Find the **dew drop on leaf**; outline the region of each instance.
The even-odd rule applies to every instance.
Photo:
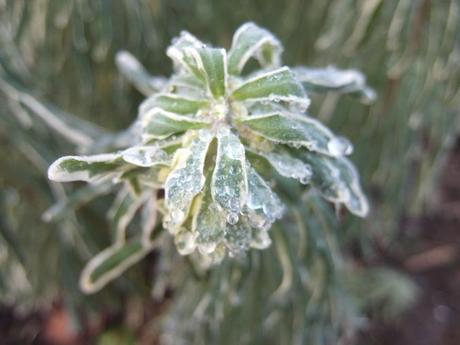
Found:
[[[239,221],[239,217],[237,213],[229,213],[226,217],[226,221],[230,224],[234,225]]]
[[[202,242],[198,244],[198,250],[199,250],[201,254],[206,255],[211,253],[215,251],[217,244],[216,242]]]
[[[333,156],[339,156],[348,155],[352,153],[353,151],[353,146],[349,140],[343,137],[333,137],[328,143],[328,149]]]
[[[181,231],[176,234],[174,241],[178,251],[181,255],[186,255],[190,254],[195,250],[196,246],[196,238],[195,234],[185,229],[181,229]]]
[[[178,209],[174,209],[171,213],[171,217],[174,223],[179,222],[184,216],[184,212]]]

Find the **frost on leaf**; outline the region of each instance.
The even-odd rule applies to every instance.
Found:
[[[140,106],[139,111],[141,117],[147,113],[151,110],[155,108],[160,108],[167,112],[174,113],[182,115],[195,115],[200,110],[206,107],[210,103],[204,99],[196,99],[185,96],[174,94],[163,93],[161,94],[157,94],[148,98]]]
[[[284,207],[277,195],[275,194],[263,179],[252,167],[248,167],[248,191],[247,208],[249,221],[251,226],[258,229],[268,230],[272,223],[283,215]]]
[[[260,135],[268,139],[277,143],[288,144],[298,148],[305,147],[309,150],[314,151],[328,155],[335,156],[337,152],[332,150],[329,144],[331,140],[335,140],[334,134],[327,128],[318,121],[306,116],[299,116],[289,113],[277,112],[273,113],[249,116],[238,119],[238,122],[244,125],[251,130]]]
[[[202,65],[200,65],[200,58],[196,55],[198,54],[196,49],[204,46],[204,44],[191,34],[187,32],[183,31],[178,38],[174,39],[171,46],[167,50],[167,55],[174,61],[176,69],[180,72],[181,70],[185,70],[190,72],[201,81],[204,81],[204,70]]]
[[[62,157],[55,161],[48,169],[48,179],[59,182],[82,181],[90,182],[95,181],[99,181],[106,178],[114,177],[117,169],[123,166],[123,161],[119,155],[115,154],[99,154],[101,155],[85,156],[68,156]]]
[[[114,235],[115,242],[120,243],[124,242],[126,238],[126,229],[128,225],[134,217],[138,209],[145,203],[147,199],[149,194],[148,190],[144,191],[140,196],[136,196],[130,193],[129,189],[125,187],[118,194],[109,212],[109,217],[111,221],[113,227],[115,231],[115,237]]]
[[[237,75],[241,73],[248,60],[253,57],[258,60],[262,67],[277,67],[280,65],[281,55],[283,49],[279,40],[268,31],[250,22],[243,25],[236,31],[233,37],[231,49],[229,50],[228,65],[229,73]]]
[[[306,162],[312,166],[313,172],[313,176],[312,180],[313,184],[327,200],[334,202],[342,203],[354,214],[358,216],[365,217],[369,210],[368,202],[361,189],[359,181],[359,176],[355,169],[348,159],[342,157],[336,158],[313,154],[305,151],[302,155]]]
[[[274,150],[270,152],[257,153],[262,156],[263,156],[278,173],[282,176],[296,179],[303,184],[309,183],[312,177],[312,170],[311,166],[298,159],[291,156],[288,152],[282,151],[278,152]]]
[[[340,70],[333,66],[330,66],[325,68],[317,68],[297,67],[293,69],[298,79],[302,84],[306,91],[318,92],[333,91],[343,93],[349,93],[358,95],[364,102],[371,102],[375,100],[376,96],[375,91],[366,85],[366,80],[364,76],[361,72],[352,69],[344,70]]]
[[[150,75],[142,65],[133,55],[126,51],[121,51],[116,54],[116,59],[115,59],[117,67],[122,74],[132,83],[136,86],[135,87],[145,95],[149,95],[157,91],[163,87],[166,83],[167,79],[162,77],[154,77]]]
[[[84,292],[95,292],[151,250],[156,233],[157,209],[162,217],[162,226],[173,234],[178,253],[185,255],[198,251],[204,263],[219,263],[227,255],[239,255],[250,248],[265,249],[271,242],[268,231],[275,221],[281,218],[285,209],[279,197],[256,171],[277,172],[276,178],[293,178],[304,184],[309,183],[331,202],[342,203],[354,214],[364,217],[368,212],[368,204],[359,184],[359,177],[354,167],[344,156],[352,154],[353,146],[346,138],[336,136],[318,121],[304,114],[310,102],[307,92],[328,92],[347,93],[369,100],[376,96],[368,86],[362,73],[352,70],[295,68],[281,67],[282,44],[269,32],[253,23],[245,23],[235,34],[228,55],[224,49],[209,47],[187,32],[182,32],[166,51],[174,63],[174,72],[170,79],[152,77],[138,61],[126,51],[117,54],[117,64],[123,75],[148,97],[141,105],[136,123],[121,135],[109,135],[95,145],[80,149],[99,151],[104,147],[125,148],[118,152],[88,156],[67,156],[59,159],[49,167],[49,178],[56,181],[83,181],[113,184],[123,182],[122,190],[115,200],[109,216],[117,233],[113,245],[92,259],[82,274],[81,283]],[[87,191],[69,199],[68,205],[76,205],[111,190],[103,184],[91,185],[98,189],[91,193]],[[141,229],[137,235],[126,234],[126,228],[140,209]],[[262,68],[246,77],[241,75],[250,59],[258,60]],[[77,142],[89,145],[93,140],[81,140]]]
[[[208,89],[210,93],[214,98],[218,98],[224,96],[226,92],[227,84],[227,57],[225,49],[209,48],[200,48],[198,50],[201,61],[205,74],[205,78]]]
[[[282,68],[272,71],[260,74],[243,82],[237,89],[233,91],[232,96],[235,100],[242,101],[246,100],[255,101],[267,101],[278,102],[283,101],[301,104],[304,110],[308,107],[311,102],[305,93],[302,86],[295,78],[295,77],[288,67],[282,67]]]
[[[49,179],[60,182],[78,181],[97,182],[107,179],[125,175],[133,166],[146,167],[151,167],[155,165],[170,165],[170,159],[166,152],[155,146],[136,146],[117,153],[102,154],[89,156],[68,156],[62,157],[54,162],[48,169],[48,175]]]
[[[214,251],[218,244],[223,239],[225,226],[225,214],[222,209],[213,199],[211,191],[211,185],[209,179],[205,187],[202,194],[198,208],[198,210],[194,217],[192,229],[195,234],[196,232],[196,240],[199,251],[204,255],[209,254]]]
[[[91,259],[82,272],[80,279],[80,286],[83,291],[87,293],[94,293],[101,289],[108,283],[119,276],[128,268],[140,260],[149,252],[151,248],[146,248],[140,241],[133,239],[123,244],[110,247],[106,249]]]
[[[174,233],[178,226],[182,224],[187,215],[193,199],[202,189],[205,182],[205,178],[203,174],[204,164],[209,145],[213,137],[210,133],[205,133],[208,135],[202,135],[194,140],[188,147],[180,149],[176,152],[174,159],[176,165],[167,178],[165,185],[165,204],[169,212],[167,216],[167,228]]]
[[[208,122],[203,120],[199,120],[195,118],[179,115],[162,110],[157,107],[146,113],[142,120],[143,132],[143,138],[145,142],[152,139],[163,139],[177,133],[181,133],[193,129],[197,129],[209,126]]]
[[[217,134],[218,146],[215,169],[212,178],[212,194],[214,199],[228,214],[228,223],[235,222],[235,217],[237,217],[246,201],[247,193],[246,161],[245,154],[245,149],[236,135],[232,133],[228,127],[222,127]]]
[[[165,151],[161,149],[156,146],[137,146],[124,150],[121,154],[121,156],[125,162],[138,166],[143,167],[151,167],[155,165],[169,165],[171,160],[169,156]]]
[[[144,203],[141,210],[141,218],[142,238],[142,242],[145,247],[149,247],[153,244],[153,240],[152,236],[157,223],[158,209],[158,205],[156,193],[156,189],[148,193],[147,199]]]
[[[246,217],[242,217],[237,223],[233,224],[227,224],[225,232],[225,240],[226,246],[229,251],[230,255],[238,255],[248,250],[250,246],[252,238],[252,230],[248,220]]]

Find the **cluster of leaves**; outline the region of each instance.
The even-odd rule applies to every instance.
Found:
[[[306,113],[310,100],[306,92],[334,90],[356,94],[365,99],[373,99],[373,91],[368,88],[362,75],[354,70],[340,71],[334,68],[317,69],[281,67],[282,45],[272,34],[252,23],[246,23],[236,31],[229,52],[206,45],[187,32],[183,32],[166,51],[175,64],[175,72],[169,80],[156,77],[147,77],[142,66],[126,52],[119,53],[117,61],[122,70],[142,89],[151,95],[140,105],[138,118],[132,128],[132,146],[114,153],[85,156],[65,156],[53,163],[48,172],[49,178],[56,181],[85,181],[97,186],[109,181],[123,185],[110,212],[116,228],[115,243],[91,260],[82,274],[81,287],[88,292],[96,291],[150,251],[154,245],[157,211],[161,214],[162,226],[174,236],[178,251],[185,256],[198,250],[202,262],[209,264],[220,263],[227,252],[232,256],[239,256],[250,248],[265,249],[271,242],[268,231],[273,223],[283,215],[283,203],[262,175],[272,168],[281,176],[295,179],[302,185],[310,185],[329,201],[344,205],[357,216],[365,216],[368,211],[368,203],[361,190],[355,168],[345,156],[353,151],[351,144],[346,138],[336,136],[326,127]],[[141,207],[143,218],[141,235],[127,239],[125,228]],[[262,68],[246,75],[242,73],[250,58],[256,59]]]
[[[13,303],[24,308],[62,295],[73,316],[74,325],[84,324],[85,312],[124,309],[120,294],[126,302],[145,298],[139,314],[153,312],[147,295],[162,301],[165,291],[175,291],[171,306],[164,314],[165,323],[154,322],[151,329],[161,335],[163,344],[305,343],[326,344],[354,341],[349,338],[364,319],[362,308],[383,300],[385,308],[394,312],[407,305],[408,295],[397,297],[408,283],[389,274],[372,274],[373,269],[350,261],[343,246],[350,240],[358,242],[365,257],[374,253],[369,238],[389,239],[406,213],[416,214],[429,204],[439,205],[433,191],[447,151],[458,131],[460,85],[458,0],[436,1],[392,1],[318,0],[288,3],[275,0],[232,2],[221,0],[190,2],[179,0],[124,0],[109,2],[102,0],[0,1],[0,123],[0,154],[3,166],[0,176],[0,286],[3,303]],[[371,195],[373,215],[365,220],[345,216],[339,224],[316,193],[307,193],[292,179],[278,179],[276,192],[286,206],[284,218],[272,226],[273,245],[263,251],[250,251],[246,260],[228,260],[199,276],[190,261],[179,256],[168,234],[156,238],[157,249],[143,263],[132,268],[95,297],[81,295],[76,279],[84,262],[109,244],[111,235],[104,215],[112,196],[91,201],[95,195],[112,194],[117,187],[110,183],[97,185],[49,183],[45,177],[48,164],[58,156],[75,152],[83,154],[112,151],[130,146],[131,131],[118,134],[105,130],[120,130],[133,120],[140,97],[117,72],[112,58],[120,49],[128,49],[159,74],[170,74],[170,63],[162,52],[183,27],[212,42],[229,45],[234,28],[249,17],[280,35],[286,48],[283,57],[289,64],[330,65],[361,67],[381,96],[371,108],[332,92],[314,95],[309,111],[324,123],[351,138],[356,147],[353,157]],[[138,89],[148,97],[152,87],[141,81],[152,80],[154,89],[160,80],[138,72]],[[132,235],[141,227],[142,216],[134,218],[127,230]],[[398,238],[392,249],[405,250],[415,242],[405,243]],[[57,203],[45,213],[46,224],[40,217],[52,202]],[[277,179],[276,173],[266,178],[269,182]]]

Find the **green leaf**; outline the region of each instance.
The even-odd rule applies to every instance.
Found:
[[[333,160],[339,169],[342,177],[348,187],[349,191],[349,198],[345,201],[345,205],[349,211],[358,216],[362,217],[366,217],[369,211],[369,204],[367,199],[365,195],[362,190],[360,183],[359,175],[354,166],[348,159],[344,158],[338,158]]]
[[[129,188],[125,187],[120,191],[115,199],[113,204],[109,212],[109,218],[115,231],[115,242],[120,243],[124,242],[126,238],[126,229],[128,225],[134,217],[137,211],[147,200],[150,194],[148,190],[143,192],[139,196],[135,195],[129,191]]]
[[[88,203],[92,200],[103,195],[110,193],[113,189],[113,184],[109,182],[105,182],[100,184],[89,184],[71,193],[48,209],[43,215],[43,219],[47,222],[53,222],[61,220],[72,212],[76,210],[81,206]]]
[[[213,137],[209,131],[203,130],[199,132],[199,137],[193,140],[191,144],[187,147],[177,150],[174,158],[175,166],[167,178],[164,189],[165,191],[165,205],[169,212],[165,220],[166,226],[170,232],[174,233],[177,229],[184,221],[194,198],[202,189],[205,183],[205,178],[203,174],[204,164],[208,149]]]
[[[48,170],[48,178],[54,181],[61,182],[82,181],[91,182],[108,178],[114,177],[117,172],[124,164],[124,162],[118,154],[99,154],[101,155],[85,156],[64,156],[52,163]]]
[[[233,99],[241,101],[245,100],[258,101],[270,101],[277,102],[281,101],[290,102],[302,105],[305,110],[311,102],[306,95],[301,84],[295,79],[295,77],[288,67],[281,67],[283,68],[261,74],[247,80],[235,90],[233,91],[232,96]]]
[[[368,213],[369,209],[369,204],[361,188],[357,171],[349,160],[343,157],[335,158],[311,153],[306,151],[302,153],[302,158],[312,167],[313,171],[312,183],[328,201],[344,203],[347,208],[354,214],[361,217],[365,217]]]
[[[142,167],[151,167],[157,165],[170,165],[171,159],[165,151],[156,146],[136,146],[117,153],[100,154],[89,156],[64,156],[52,163],[48,170],[48,178],[54,181],[63,182],[80,181],[93,182],[114,177],[130,169],[132,165]]]
[[[237,136],[232,133],[228,127],[222,127],[218,132],[217,136],[218,142],[218,147],[215,167],[213,172],[211,189],[214,200],[220,204],[229,215],[230,218],[238,215],[246,202],[247,194],[247,185],[246,166],[245,149],[239,140]]]
[[[243,117],[236,120],[241,124],[258,134],[270,140],[278,143],[287,144],[297,147],[303,146],[310,150],[322,153],[328,155],[336,155],[336,150],[331,151],[330,146],[330,142],[335,138],[332,132],[318,121],[306,116],[299,116],[289,113],[274,112],[273,113]]]
[[[258,60],[262,67],[266,68],[279,67],[283,49],[281,44],[276,37],[272,35],[269,31],[259,27],[253,23],[249,22],[241,26],[234,34],[231,48],[229,52],[228,63],[228,67],[229,73],[237,75],[241,73],[248,60],[253,57]]]
[[[204,69],[206,82],[209,91],[211,95],[215,98],[219,98],[225,95],[227,86],[227,57],[225,49],[209,48],[199,48],[198,51],[201,59],[201,63]]]
[[[192,232],[196,233],[196,242],[199,251],[203,254],[209,254],[214,251],[219,242],[223,241],[225,225],[225,214],[220,206],[213,200],[211,189],[211,176],[208,176],[206,184],[203,190],[202,194],[197,203],[197,211],[193,217],[192,228]]]
[[[143,206],[141,212],[142,243],[147,247],[152,244],[155,227],[157,223],[158,213],[157,190],[153,190],[148,193],[148,197]]]
[[[251,226],[257,229],[262,229],[267,230],[275,220],[281,218],[284,212],[284,207],[277,195],[272,190],[260,175],[252,167],[248,167],[248,193],[247,206],[249,211],[248,214],[249,221]]]
[[[193,129],[197,129],[209,126],[209,122],[190,117],[179,115],[162,110],[158,108],[154,108],[144,116],[141,120],[143,128],[143,140],[146,141],[153,139],[162,139],[172,135],[178,133]]]
[[[134,239],[127,242],[110,247],[100,253],[90,260],[82,272],[80,279],[80,288],[86,293],[94,293],[102,289],[105,285],[119,276],[128,268],[142,259],[151,249],[151,247],[146,247],[138,240]]]
[[[352,69],[344,70],[340,70],[332,66],[324,68],[318,68],[296,67],[293,70],[297,78],[301,83],[307,92],[326,92],[331,91],[335,92],[353,94],[359,97],[364,102],[368,103],[374,101],[376,97],[375,91],[366,85],[366,80],[364,76],[361,72]]]
[[[288,151],[279,149],[276,149],[269,152],[256,152],[256,154],[261,156],[266,159],[275,170],[282,176],[296,179],[300,182],[304,184],[310,182],[312,175],[312,170],[310,166],[299,159],[292,157]]]
[[[127,149],[121,152],[120,155],[124,161],[133,165],[141,167],[151,167],[157,165],[164,165],[166,166],[171,164],[171,158],[165,151],[161,149],[157,146],[135,146]]]
[[[252,229],[248,222],[246,217],[241,217],[236,224],[227,224],[225,231],[225,244],[226,248],[230,251],[231,255],[235,256],[240,254],[248,250],[251,244],[252,236]]]
[[[174,61],[176,69],[180,71],[184,70],[189,72],[193,74],[199,80],[203,82],[205,81],[203,66],[199,64],[200,60],[197,49],[206,46],[195,37],[189,33],[183,30],[178,38],[173,41],[172,45],[168,47],[166,54]]]
[[[149,111],[154,108],[160,108],[167,112],[179,114],[184,115],[191,114],[195,115],[200,109],[205,108],[209,106],[209,101],[202,99],[196,99],[190,98],[175,94],[158,94],[149,98],[143,102],[140,106],[140,112],[141,116]]]
[[[120,72],[142,93],[147,96],[157,92],[166,85],[167,79],[162,77],[154,77],[150,75],[142,65],[133,55],[126,51],[121,51],[116,54],[116,64]]]
[[[189,33],[182,33],[182,35],[173,45],[169,47],[167,54],[179,65],[184,69],[196,77],[200,81],[205,84],[210,95],[217,99],[225,94],[227,79],[227,59],[225,49],[211,48],[207,47],[195,39]]]

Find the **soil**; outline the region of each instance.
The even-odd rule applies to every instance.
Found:
[[[458,140],[450,155],[442,175],[439,193],[439,203],[428,212],[418,218],[409,218],[402,221],[398,240],[404,243],[415,242],[401,250],[384,254],[386,262],[391,262],[392,266],[405,272],[417,283],[419,290],[417,302],[400,318],[391,322],[386,322],[374,320],[368,330],[362,334],[362,343],[376,345],[460,345],[460,183],[460,140]]]

